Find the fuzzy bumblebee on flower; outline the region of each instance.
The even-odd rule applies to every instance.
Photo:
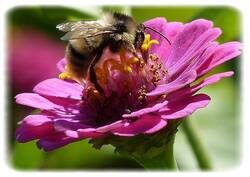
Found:
[[[23,93],[16,96],[17,103],[39,109],[41,113],[34,115],[29,115],[22,120],[16,132],[18,142],[27,142],[36,139],[38,147],[47,151],[51,151],[71,143],[89,138],[94,147],[99,148],[105,144],[111,144],[116,147],[117,152],[131,156],[145,166],[152,167],[154,163],[158,163],[165,167],[171,168],[175,165],[172,151],[175,134],[179,125],[184,118],[200,108],[206,107],[210,101],[210,96],[196,92],[206,86],[218,82],[221,78],[233,76],[233,71],[229,71],[212,75],[197,83],[197,80],[217,66],[240,55],[240,42],[232,42],[220,44],[215,41],[221,33],[220,28],[214,28],[212,22],[204,19],[199,19],[186,24],[178,22],[168,22],[163,18],[157,18],[147,21],[142,24],[136,24],[132,17],[114,12],[97,21],[82,21],[65,23],[58,26],[59,30],[67,32],[62,39],[69,41],[66,51],[66,57],[58,63],[58,68],[62,72],[59,77],[46,80],[39,83],[33,89],[34,93]]]

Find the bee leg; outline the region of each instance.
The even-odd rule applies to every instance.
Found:
[[[101,57],[103,53],[103,50],[98,50],[96,55],[92,61],[90,65],[89,72],[90,76],[90,80],[94,85],[97,90],[101,93],[103,93],[104,92],[102,88],[99,84],[97,80],[97,78],[94,67]]]
[[[132,53],[134,56],[138,58],[138,56],[134,45],[129,43],[128,42],[127,47],[128,51]]]

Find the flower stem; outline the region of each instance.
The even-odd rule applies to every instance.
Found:
[[[211,162],[208,154],[204,148],[202,144],[201,140],[199,136],[198,130],[195,126],[189,119],[188,117],[183,121],[182,126],[182,127],[186,136],[188,140],[199,165],[200,169],[205,170],[211,170],[212,168]]]
[[[162,152],[157,155],[152,157],[147,155],[143,154],[139,156],[138,155],[134,156],[132,156],[136,161],[146,169],[151,170],[157,170],[164,169],[168,170],[177,171],[178,170],[175,158],[174,157],[173,147],[174,143],[175,135],[173,135],[170,140],[166,145],[165,143],[164,149]]]

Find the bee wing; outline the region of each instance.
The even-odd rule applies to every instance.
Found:
[[[86,27],[86,26],[91,24],[95,24],[98,22],[96,21],[78,21],[74,22],[68,22],[59,24],[55,27],[61,31],[66,32],[73,31],[79,28]]]
[[[103,34],[114,33],[115,29],[110,25],[108,25],[104,26],[99,23],[97,22],[99,21],[80,21],[76,22],[69,22],[57,25],[57,27],[60,31],[67,32],[61,39],[62,40],[70,40],[75,39],[92,37]]]

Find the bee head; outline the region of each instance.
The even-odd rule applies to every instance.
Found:
[[[145,38],[145,26],[142,24],[138,24],[136,27],[135,35],[135,39],[134,44],[135,48],[139,48],[142,44]]]

